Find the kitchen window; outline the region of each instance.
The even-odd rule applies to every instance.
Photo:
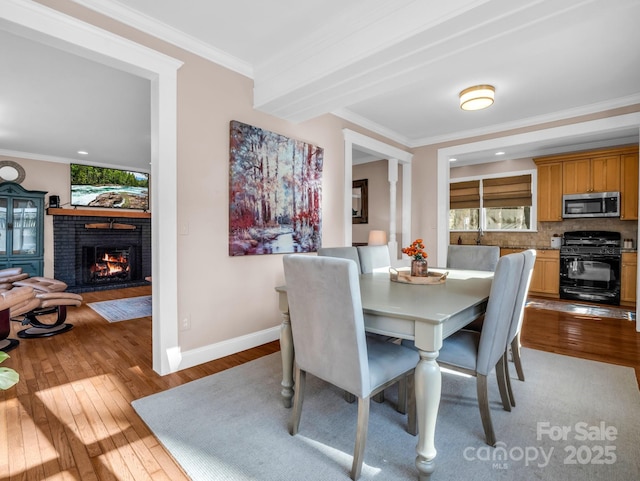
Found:
[[[450,183],[450,214],[449,227],[450,231],[529,231],[534,230],[535,222],[533,195],[535,180],[535,172],[506,176],[488,176],[481,178],[467,179]]]

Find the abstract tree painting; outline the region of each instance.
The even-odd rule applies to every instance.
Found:
[[[323,149],[319,147],[236,121],[230,121],[230,170],[229,255],[234,256],[298,252],[315,252],[320,247],[321,231],[321,187],[323,164]]]

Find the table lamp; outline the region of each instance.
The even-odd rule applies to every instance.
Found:
[[[386,245],[387,243],[386,232],[382,230],[370,230],[368,240],[368,245],[372,246],[373,245]]]

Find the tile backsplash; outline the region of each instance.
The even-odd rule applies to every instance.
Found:
[[[569,219],[559,222],[538,222],[538,232],[489,232],[483,233],[481,244],[488,245],[497,245],[503,247],[514,247],[551,248],[551,237],[555,234],[562,235],[567,231],[590,230],[596,230],[620,232],[622,239],[632,239],[634,248],[637,248],[638,223],[634,221],[622,221],[615,219],[601,218],[597,219]],[[477,232],[450,232],[450,244],[456,244],[460,236],[463,244],[476,244]]]

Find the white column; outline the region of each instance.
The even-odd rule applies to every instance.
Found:
[[[388,170],[389,192],[390,199],[389,206],[389,232],[388,247],[390,252],[390,256],[393,262],[397,259],[397,251],[398,245],[396,235],[396,205],[398,173],[398,159],[388,159]]]

